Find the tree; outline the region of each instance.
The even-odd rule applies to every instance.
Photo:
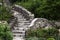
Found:
[[[2,6],[0,8],[0,20],[2,20],[9,21],[12,16],[13,16],[9,10],[9,8],[7,11],[6,7]]]
[[[0,23],[0,39],[3,40],[12,40],[13,38],[12,33],[8,24],[6,23]]]
[[[40,17],[49,19],[53,20],[54,19],[55,20],[60,19],[60,10],[59,12],[60,8],[60,0],[52,0],[54,1],[50,0],[43,0],[41,4],[40,3],[41,6],[40,7],[36,9],[35,13],[35,17]]]
[[[18,0],[8,0],[13,4]]]
[[[35,14],[35,17],[38,17],[41,18],[42,17],[42,18],[46,18],[50,20],[59,20],[60,19],[60,11],[59,10],[60,10],[60,0],[35,0],[35,1],[34,0],[28,0],[27,2],[17,2],[17,4],[19,4],[21,6],[25,7],[27,9],[30,11]],[[20,3],[20,4],[19,3]]]
[[[31,29],[27,31],[26,32],[26,37],[28,38],[32,37],[43,38],[51,38],[49,37],[53,38],[58,37],[59,32],[56,28],[53,27],[51,28],[46,29],[44,28],[33,29],[35,30]]]

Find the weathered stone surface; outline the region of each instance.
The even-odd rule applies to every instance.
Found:
[[[7,21],[0,21],[0,23],[7,24]]]
[[[59,28],[60,24],[60,21],[55,21],[55,23]]]
[[[52,27],[56,26],[55,23],[44,18],[35,18],[31,23],[29,26],[31,28],[36,28],[41,27],[42,28],[47,27],[45,28]]]
[[[19,37],[15,37],[15,38],[12,39],[14,40],[24,40],[24,39]]]

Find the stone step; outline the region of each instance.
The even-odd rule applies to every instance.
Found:
[[[25,28],[21,27],[17,26],[19,27],[14,27],[16,31],[18,28],[19,30],[23,30]]]
[[[24,18],[20,18],[17,20],[27,20]]]
[[[24,35],[13,35],[13,37],[19,37],[24,38],[26,36]]]
[[[17,21],[26,21],[26,19],[20,19]]]
[[[24,38],[22,37],[13,37],[13,40],[24,40]]]
[[[22,24],[18,24],[18,27],[24,27],[26,25]]]
[[[16,21],[11,21],[11,23],[14,23]]]
[[[17,21],[20,23],[20,22],[24,23],[22,22],[28,22],[30,21],[22,20]]]
[[[21,29],[22,27],[14,29],[17,30],[25,31],[30,28],[26,25],[22,28],[24,29]]]
[[[29,23],[29,21],[28,21],[20,20],[22,21],[18,21],[18,23]]]
[[[12,30],[13,33],[17,32],[21,32],[25,33],[25,31],[21,30]]]
[[[25,34],[25,32],[13,32],[13,34]]]
[[[13,35],[16,34],[20,35],[21,34],[22,35],[26,34],[22,32],[14,32]]]
[[[26,21],[26,19],[19,19],[18,22],[22,21]]]
[[[16,17],[19,19],[26,19],[23,17]]]
[[[23,27],[24,29],[28,27],[28,25],[18,25],[19,27]]]
[[[18,23],[31,23],[29,21],[25,21],[21,20],[23,21],[18,21]]]
[[[14,27],[15,30],[24,30],[24,28],[22,27]]]
[[[19,21],[21,22],[16,23],[18,24],[20,24],[18,25],[25,23],[23,22]]]
[[[13,35],[25,35],[25,33],[21,32],[14,32]]]
[[[13,34],[14,37],[25,37],[25,34]]]
[[[16,18],[21,19],[26,19],[22,16],[19,16]]]
[[[30,25],[30,23],[26,23],[23,25]]]
[[[19,27],[28,26],[31,24],[29,23],[18,23],[18,25]]]
[[[20,14],[17,14],[19,18],[20,17],[24,17]]]

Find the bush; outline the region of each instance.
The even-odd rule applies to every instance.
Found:
[[[60,0],[34,0],[36,1],[32,0],[29,0],[25,2],[18,2],[16,3],[26,8],[30,11],[35,14],[35,17],[39,17],[40,19],[40,17],[49,19],[50,20],[59,20],[60,18],[60,10],[59,12],[60,8]]]
[[[37,17],[40,17],[49,19],[54,20],[52,19],[57,20],[57,18],[60,19],[60,10],[59,12],[60,8],[59,9],[60,5],[59,1],[60,3],[60,1],[56,0],[52,1],[53,0],[48,1],[50,0],[45,0],[47,1],[43,0],[42,3],[40,7],[36,9],[35,14],[36,15],[37,14],[36,18]],[[44,3],[43,1],[44,1],[45,1]]]
[[[26,34],[26,38],[33,37],[44,38],[48,38],[52,37],[53,38],[58,37],[59,31],[55,28],[50,28],[46,29],[42,28],[43,29],[39,28],[38,29],[32,30],[32,29],[27,31]]]
[[[9,8],[7,11],[5,7],[1,6],[0,9],[1,7],[0,12],[0,20],[3,20],[8,21],[12,16],[11,12],[9,10],[8,12]]]
[[[31,38],[26,38],[26,40],[38,40],[38,38],[34,37],[29,37]]]
[[[9,26],[6,24],[0,23],[0,39],[3,40],[12,40],[13,38],[12,33]]]
[[[56,40],[53,38],[49,38],[46,40]]]
[[[14,4],[16,1],[17,0],[9,0],[11,4]]]
[[[41,38],[33,37],[29,37],[31,38],[26,38],[26,40],[46,40],[46,38]]]

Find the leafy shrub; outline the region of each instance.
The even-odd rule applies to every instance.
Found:
[[[48,1],[50,0],[45,0],[47,1],[43,0],[42,3],[40,7],[36,9],[35,15],[36,13],[37,15],[37,17],[41,17],[44,18],[57,20],[57,18],[60,19],[60,10],[59,12],[60,7],[59,9],[60,5],[59,3],[60,1],[56,0],[52,1],[53,0]],[[43,1],[44,1],[45,1],[44,3]]]
[[[46,40],[56,40],[53,38],[49,38]]]
[[[7,25],[9,24],[6,24],[0,23],[0,39],[3,40],[12,40],[13,38],[12,33],[9,26]]]
[[[8,0],[13,4],[18,0]]]
[[[26,40],[38,40],[38,38],[34,37],[29,37],[31,38],[26,38]]]
[[[60,18],[60,10],[59,12],[60,8],[60,0],[29,0],[25,2],[18,2],[16,3],[24,7],[30,11],[35,14],[35,17],[39,17],[46,18],[50,20],[59,20]]]
[[[26,40],[46,40],[46,38],[41,38],[33,37],[29,37],[31,38],[26,38]]]
[[[39,28],[38,29],[32,30],[33,29],[26,31],[26,38],[32,37],[36,37],[41,38],[41,37],[44,38],[50,38],[50,37],[54,38],[58,36],[59,32],[56,28],[50,28],[46,29],[42,28],[43,29]]]
[[[59,37],[55,37],[55,40],[60,40],[60,35],[57,36]]]
[[[8,21],[12,16],[11,12],[9,10],[8,12],[9,8],[7,11],[5,7],[1,6],[0,9],[0,20],[3,20]]]
[[[29,0],[9,0],[12,4],[16,3],[17,1],[17,3],[20,2],[27,2]]]

